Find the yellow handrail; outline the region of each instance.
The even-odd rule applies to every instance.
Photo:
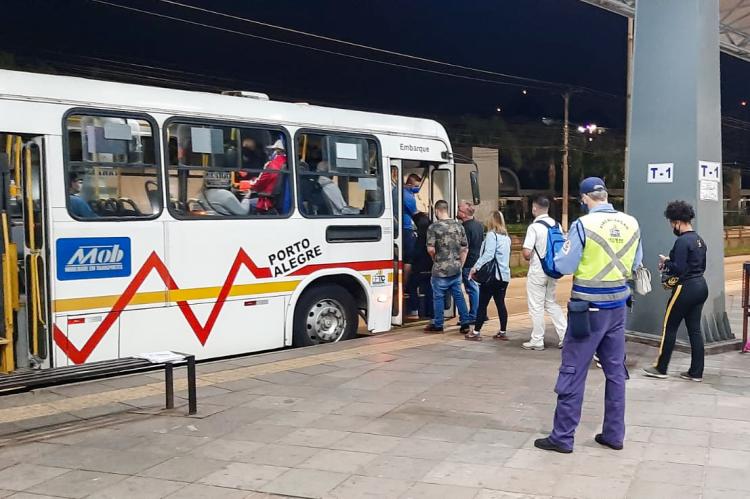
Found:
[[[14,257],[15,248],[10,244],[8,217],[6,212],[2,212],[0,216],[5,253],[2,256],[2,285],[4,308],[4,313],[5,335],[0,346],[2,350],[0,357],[0,369],[4,372],[10,372],[14,370],[15,366],[14,362],[13,339],[14,327],[13,304],[13,276],[16,274],[17,266],[14,270]]]
[[[14,164],[15,164],[14,173],[15,192],[11,192],[10,195],[17,198],[20,186],[21,180],[21,168],[22,146],[22,139],[20,136],[16,136]]]
[[[32,158],[31,147],[25,148],[25,181],[24,190],[26,198],[26,211],[29,242],[28,246],[30,250],[30,268],[31,294],[30,298],[31,314],[32,319],[31,324],[32,342],[31,351],[34,355],[38,355],[39,337],[39,324],[44,322],[41,318],[41,301],[39,283],[39,270],[38,263],[39,253],[36,242],[36,222],[34,212]]]

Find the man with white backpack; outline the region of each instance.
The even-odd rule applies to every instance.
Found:
[[[545,311],[550,315],[559,339],[558,347],[562,348],[563,340],[567,327],[567,320],[561,308],[555,300],[556,284],[561,275],[554,270],[554,259],[555,251],[564,244],[564,237],[558,223],[548,214],[550,203],[548,198],[541,196],[532,201],[532,214],[535,218],[532,224],[528,227],[522,250],[524,258],[530,262],[527,277],[527,293],[529,314],[532,322],[531,340],[522,344],[522,348],[529,350],[544,350],[545,321],[544,316]]]

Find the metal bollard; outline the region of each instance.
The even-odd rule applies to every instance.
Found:
[[[197,413],[197,401],[196,378],[196,371],[195,356],[191,355],[186,358],[187,362],[188,394],[188,400],[189,404],[188,415],[193,415]]]
[[[165,363],[165,385],[166,405],[166,409],[174,409],[174,386],[173,365],[170,363]]]

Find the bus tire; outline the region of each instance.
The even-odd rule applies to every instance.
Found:
[[[357,307],[354,298],[343,287],[333,284],[324,284],[314,286],[304,292],[297,303],[294,314],[293,333],[293,346],[297,347],[342,341],[353,338],[356,334],[358,323]]]

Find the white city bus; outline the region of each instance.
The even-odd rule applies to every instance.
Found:
[[[446,199],[455,208],[454,165],[447,133],[435,121],[271,101],[265,95],[241,92],[221,95],[0,70],[0,198],[2,214],[2,369],[63,366],[163,350],[185,351],[206,358],[347,339],[355,335],[361,317],[367,330],[376,334],[402,322],[401,250],[399,229],[401,188],[392,190],[391,181],[415,172],[424,179],[418,197],[425,211],[438,199]]]

